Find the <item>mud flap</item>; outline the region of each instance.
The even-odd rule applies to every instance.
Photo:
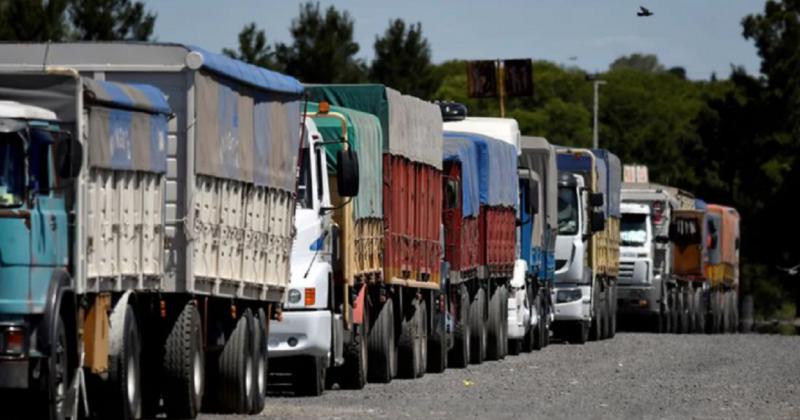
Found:
[[[365,296],[366,285],[362,285],[362,286],[357,296],[353,306],[353,323],[360,326],[364,321],[364,310],[363,312]]]

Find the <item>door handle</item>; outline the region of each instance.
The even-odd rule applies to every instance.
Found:
[[[56,216],[52,214],[49,217],[50,226],[52,230],[56,230],[57,226],[57,223]]]

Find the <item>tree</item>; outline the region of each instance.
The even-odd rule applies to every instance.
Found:
[[[389,26],[382,37],[377,37],[374,44],[375,56],[371,66],[370,77],[372,81],[387,85],[406,93],[429,100],[438,88],[441,82],[434,70],[431,60],[431,51],[428,41],[422,34],[421,23],[408,25],[401,19],[390,20]]]
[[[276,61],[285,72],[307,83],[355,83],[365,80],[366,65],[354,56],[359,52],[359,45],[353,41],[353,20],[346,11],[342,12],[331,6],[322,12],[318,3],[309,2],[300,6],[300,15],[291,23],[290,32],[294,40],[290,45],[281,43],[276,46]]]
[[[239,45],[238,50],[229,49],[227,48],[223,49],[223,53],[228,56],[254,65],[270,69],[276,69],[276,64],[274,60],[274,52],[268,42],[264,31],[257,28],[254,22],[245,26],[241,31],[238,36]]]
[[[141,1],[131,2],[131,0],[70,0],[71,5],[69,11],[70,18],[77,39],[88,41],[98,41],[129,40],[146,41],[151,40],[156,18],[156,14],[145,10],[144,5]]]
[[[610,66],[610,70],[616,70],[626,68],[648,73],[656,73],[665,71],[664,66],[660,64],[657,56],[650,54],[635,53],[630,55],[617,58]]]
[[[0,4],[0,40],[11,41],[29,41],[33,42],[56,41],[62,40],[67,31],[65,13],[69,4],[69,0],[52,0],[48,1],[36,0],[3,0]]]

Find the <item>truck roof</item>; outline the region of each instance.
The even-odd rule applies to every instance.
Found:
[[[650,214],[650,206],[645,204],[635,203],[629,203],[623,202],[621,205],[621,213],[626,214]]]
[[[54,121],[58,120],[56,113],[45,108],[21,103],[16,101],[0,100],[0,118],[7,118],[33,120],[39,120]]]
[[[463,120],[444,122],[444,130],[452,132],[463,132],[479,134],[500,140],[506,143],[512,144],[516,148],[517,154],[520,154],[520,140],[521,134],[518,123],[515,119],[508,118],[486,117],[468,117]]]

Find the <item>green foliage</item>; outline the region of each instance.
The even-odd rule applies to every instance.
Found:
[[[300,15],[292,21],[290,31],[294,41],[289,45],[281,43],[276,46],[276,60],[284,71],[307,83],[354,83],[364,81],[366,72],[366,65],[354,56],[359,52],[359,46],[353,39],[353,21],[348,12],[340,12],[332,5],[323,12],[318,4],[309,2],[300,6]]]
[[[55,42],[75,39],[93,41],[135,40],[142,41],[151,40],[156,19],[156,15],[145,10],[142,1],[119,0],[3,0],[0,4],[0,40],[38,42],[50,41]]]
[[[66,22],[65,13],[70,3],[69,0],[53,0],[47,1],[35,0],[3,0],[0,4],[0,40],[11,41],[29,41],[34,42],[59,41],[66,35],[68,28]]]
[[[390,21],[389,26],[382,37],[377,37],[374,44],[375,58],[372,63],[370,74],[371,81],[378,82],[394,88],[402,92],[428,100],[435,92],[441,82],[438,78],[431,63],[431,51],[428,42],[422,34],[421,23],[407,25],[401,18]]]
[[[665,70],[664,66],[659,63],[657,56],[650,54],[635,53],[630,55],[617,58],[610,66],[610,70],[629,69],[647,73],[657,73],[664,72]]]
[[[267,44],[267,39],[264,31],[257,28],[254,22],[245,26],[238,35],[238,39],[239,45],[238,50],[229,49],[227,48],[223,49],[223,54],[236,59],[258,66],[270,69],[276,69],[277,66],[274,60],[274,53],[271,46]]]

